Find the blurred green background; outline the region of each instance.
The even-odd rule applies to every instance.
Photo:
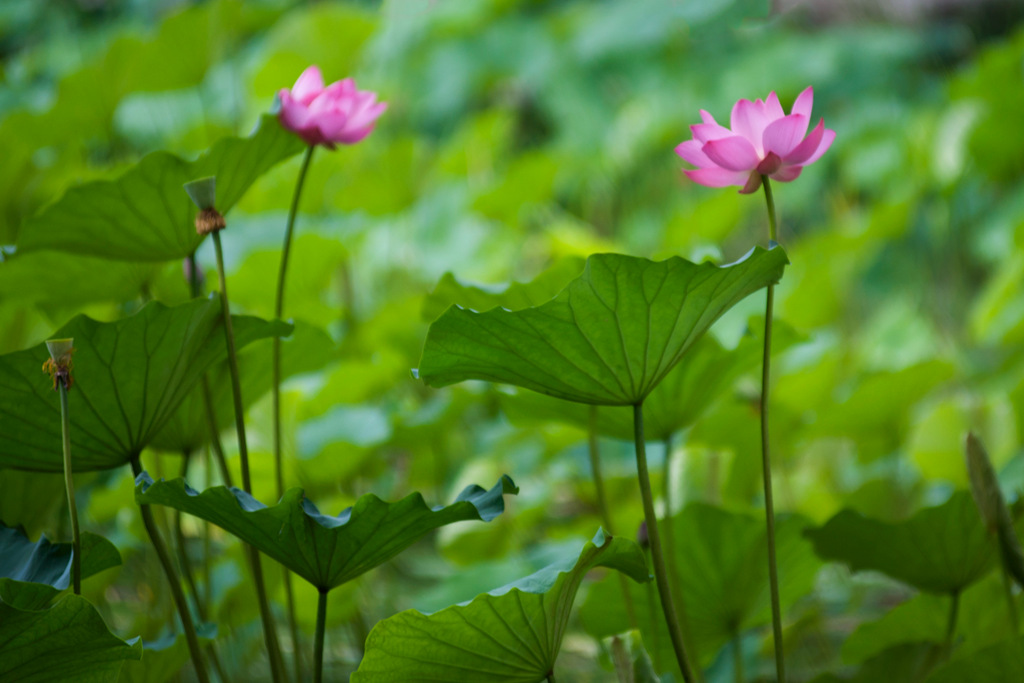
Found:
[[[85,256],[74,270],[49,253],[17,254],[18,233],[25,220],[82,180],[115,177],[152,150],[193,157],[224,135],[245,135],[309,63],[320,64],[327,82],[350,76],[390,104],[374,133],[357,146],[317,152],[303,195],[286,314],[332,338],[312,371],[286,384],[288,479],[333,515],[370,490],[389,500],[419,489],[431,503],[447,502],[468,482],[488,485],[507,472],[523,490],[495,523],[448,529],[331,597],[330,678],[353,670],[367,628],[402,608],[438,609],[522,576],[594,534],[598,521],[583,431],[515,411],[515,392],[474,382],[435,392],[413,378],[427,326],[451,300],[430,293],[446,271],[462,282],[492,285],[529,280],[549,268],[565,283],[594,252],[731,261],[767,239],[762,198],[696,186],[683,176],[674,149],[705,108],[724,122],[735,100],[777,92],[786,109],[805,86],[815,87],[814,114],[839,133],[832,149],[792,184],[775,184],[783,243],[792,261],[778,290],[775,311],[800,339],[777,358],[773,390],[776,508],[822,523],[845,506],[882,519],[899,519],[966,486],[961,440],[969,428],[983,437],[1009,493],[1024,486],[1024,249],[1024,6],[1012,1],[885,6],[821,2],[773,10],[760,0],[397,0],[389,2],[7,0],[0,5],[0,352],[35,345],[79,311],[108,321],[133,312],[150,298],[177,304],[189,296],[181,264],[113,264]],[[760,515],[760,476],[755,375],[739,379],[692,430],[676,439],[675,505],[701,501]],[[125,554],[126,564],[85,584],[116,633],[156,638],[171,620],[171,604],[130,503],[133,479],[127,471],[79,477],[83,527],[109,535]],[[893,581],[826,564],[810,592],[789,607],[786,622],[793,681],[858,664],[842,643],[911,593]],[[271,318],[278,251],[298,164],[297,156],[261,178],[229,216],[225,236],[232,301],[239,311]],[[250,681],[264,676],[260,635],[237,544],[215,535],[223,551],[212,570],[224,661]],[[0,519],[65,538],[60,477],[0,470]],[[608,440],[601,443],[617,526],[633,531],[642,517],[629,444]],[[560,662],[572,680],[610,680],[584,622],[576,621]],[[256,493],[272,491],[269,399],[248,414]],[[735,345],[764,301],[756,294],[713,328],[725,345]],[[764,629],[747,633],[748,672],[768,676],[771,635]],[[153,474],[178,475],[179,459],[147,452],[143,459]],[[312,633],[316,594],[299,585],[306,637]],[[709,652],[711,680],[729,680],[731,664]],[[198,255],[213,289],[213,254],[206,243]],[[199,527],[186,520],[186,533],[197,544]],[[655,470],[664,452],[652,444]]]

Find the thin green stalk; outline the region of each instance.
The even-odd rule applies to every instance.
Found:
[[[64,478],[72,530],[72,564],[73,590],[76,595],[81,595],[81,548],[80,531],[74,490],[71,452],[70,425],[67,388],[62,380],[57,380],[59,390],[61,410]]]
[[[773,498],[769,438],[769,404],[771,347],[774,297],[774,284],[767,287],[760,410],[763,479],[766,519],[770,593],[772,613],[773,638],[777,679],[778,683],[785,683],[784,645],[783,640],[776,552],[774,506]],[[772,243],[777,242],[777,223],[775,203],[769,178],[763,175],[763,184],[769,219],[769,238]]]
[[[744,683],[743,659],[742,644],[739,629],[733,630],[733,661],[734,679],[735,683]]]
[[[959,610],[960,594],[959,590],[951,592],[951,602],[944,644],[945,654],[947,660],[950,656],[953,648]]]
[[[175,543],[177,547],[182,574],[189,587],[199,620],[206,621],[205,610],[200,600],[199,594],[192,570],[186,547],[185,539],[181,522],[183,513],[179,510],[174,511],[174,523]],[[186,449],[182,454],[182,466],[180,476],[187,481],[188,468],[192,453]]]
[[[327,601],[328,591],[320,587],[318,598],[317,617],[316,624],[314,652],[314,683],[322,683],[323,679],[323,662],[326,619]]]
[[[181,621],[197,678],[202,683],[209,683],[209,679],[204,663],[196,630],[169,551],[159,532],[149,505],[143,504],[139,506],[144,525],[168,581],[173,599]],[[138,477],[142,470],[138,455],[131,460],[131,466],[134,476]]]
[[[597,431],[597,406],[591,406],[588,433],[588,451],[593,479],[603,527],[610,534],[614,536],[615,532],[612,523],[604,485],[601,467]],[[631,629],[639,628],[635,607],[626,576],[620,572],[615,572],[618,576],[627,613],[628,621]]]
[[[218,460],[223,480],[226,485],[232,486],[230,472],[227,467],[226,460],[220,440],[216,417],[213,407],[208,378],[205,373],[201,379],[202,397],[207,421],[211,432],[210,436],[211,442]],[[199,271],[194,250],[187,258],[189,265],[189,276],[190,294],[193,299],[200,297],[202,293],[199,278]]]
[[[1016,604],[1013,594],[1010,576],[1004,563],[1000,562],[1001,575],[1004,593],[1006,599],[1010,622],[1012,629],[1013,635],[1017,636],[1019,632],[1019,623]]]
[[[683,640],[689,654],[694,661],[700,661],[699,654],[694,645],[682,591],[682,584],[678,568],[673,520],[672,515],[673,501],[671,481],[672,440],[669,436],[664,439],[665,457],[663,469],[662,493],[665,509],[665,515],[663,521],[663,528],[665,536],[665,545],[668,556],[667,563],[673,594],[673,599],[679,617]],[[698,681],[704,681],[703,672],[698,667],[695,671]]]
[[[655,594],[656,590],[652,583],[648,581],[646,584],[649,625],[650,632],[652,636],[652,645],[651,649],[653,653],[654,664],[656,671],[662,671],[662,662],[660,640],[659,634],[661,630],[657,628],[657,611],[655,606],[656,598]],[[648,560],[653,564],[653,561],[648,556]]]
[[[212,579],[210,558],[211,554],[211,543],[210,524],[204,520],[202,541],[203,545],[203,555],[202,564],[204,592],[203,593],[203,599],[204,609],[209,610],[212,600]],[[209,448],[206,449],[204,461],[206,481],[210,482],[212,478],[212,462]]]
[[[655,513],[644,440],[642,403],[638,403],[633,406],[634,420],[634,431],[638,476],[648,533],[656,582],[673,647],[685,683],[694,683],[695,678],[687,656],[677,613],[674,604],[658,528],[658,521]]]
[[[279,269],[274,312],[275,318],[282,318],[283,310],[286,275],[298,206],[305,178],[316,146],[311,144],[307,149],[301,166],[293,196],[287,222]],[[281,439],[281,415],[280,388],[282,376],[281,365],[281,338],[276,336],[273,339],[272,380],[273,447],[278,500],[284,495],[283,463]],[[295,676],[297,682],[302,680],[301,658],[299,654],[297,625],[291,572],[282,567],[286,595],[289,629],[293,643]]]
[[[214,231],[212,235],[215,248],[221,296],[222,312],[230,373],[243,488],[248,494],[252,493],[244,419],[244,405],[242,399],[235,340],[231,316],[227,289],[222,246],[219,231]],[[254,580],[273,682],[278,683],[286,679],[282,658],[274,624],[273,614],[270,608],[259,552],[252,546],[246,545]]]

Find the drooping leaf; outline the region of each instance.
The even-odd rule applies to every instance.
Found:
[[[24,683],[97,683],[103,681],[116,681],[124,660],[141,658],[142,646],[138,639],[126,642],[111,633],[94,607],[82,597],[70,593],[45,610],[21,610],[0,601],[0,680]]]
[[[150,441],[150,448],[178,454],[187,451],[196,451],[210,441],[210,429],[206,414],[201,385],[197,385],[180,405],[173,416]],[[334,354],[334,343],[324,331],[312,325],[296,322],[293,333],[282,341],[282,379],[320,369],[330,361]],[[248,408],[269,391],[272,385],[271,342],[267,340],[252,344],[238,353],[238,361],[244,405]],[[212,366],[206,373],[218,429],[223,430],[233,423],[232,399],[228,362],[224,360]]]
[[[690,348],[720,315],[747,295],[779,279],[787,261],[781,247],[768,250],[757,248],[742,260],[729,266],[697,265],[678,257],[660,262],[614,254],[591,255],[582,275],[568,285],[556,298],[541,306],[515,311],[496,309],[481,314],[453,306],[430,326],[418,374],[429,386],[440,387],[473,378],[508,383],[567,400],[598,405],[632,405],[644,400]]]
[[[218,525],[276,560],[320,589],[334,588],[389,560],[430,531],[454,522],[469,520],[490,521],[504,510],[503,494],[518,494],[518,489],[507,475],[489,490],[469,485],[450,506],[429,508],[419,493],[414,493],[395,503],[387,503],[371,493],[363,496],[354,505],[335,517],[321,514],[300,488],[289,489],[277,505],[267,507],[245,492],[233,487],[215,486],[200,493],[188,486],[183,479],[153,481],[144,471],[136,480],[136,502],[165,505]]]
[[[154,301],[132,316],[110,323],[99,323],[81,314],[51,336],[75,338],[73,385],[69,393],[73,469],[78,472],[119,467],[138,455],[169,419],[208,367],[226,357],[219,299],[215,296],[169,308]],[[0,356],[0,414],[4,427],[0,434],[0,467],[57,472],[63,471],[59,401],[50,379],[40,368],[49,355],[44,344],[26,350]],[[290,326],[279,321],[269,322],[249,317],[233,317],[237,345],[241,347],[256,339],[289,333]]]
[[[14,607],[27,610],[40,609],[61,591],[69,587],[72,574],[72,543],[52,543],[43,536],[33,544],[21,529],[12,528],[0,523],[0,600]],[[84,530],[81,534],[82,557],[81,574],[83,579],[107,569],[121,564],[121,557],[116,547],[105,538]]]
[[[979,651],[969,657],[946,664],[937,669],[926,679],[927,683],[1005,683],[1024,680],[1024,637],[1015,637]]]
[[[72,188],[59,200],[28,221],[19,232],[18,245],[20,252],[46,249],[133,261],[161,261],[184,258],[193,252],[202,240],[193,227],[196,209],[182,188],[185,183],[206,176],[217,177],[217,208],[223,215],[236,203],[255,180],[272,167],[303,150],[302,140],[282,127],[273,115],[264,115],[251,137],[221,139],[196,160],[189,162],[167,152],[153,152],[116,180],[91,182]]]
[[[710,665],[719,651],[733,636],[734,630],[741,632],[770,622],[771,614],[768,574],[766,532],[763,520],[753,515],[731,512],[703,503],[689,504],[672,519],[672,547],[675,554],[669,565],[673,576],[677,576],[681,600],[694,647],[704,665]],[[780,601],[784,610],[810,592],[820,564],[811,546],[801,535],[807,523],[803,518],[780,516],[776,524],[776,546],[780,580]],[[592,636],[604,638],[629,628],[628,615],[619,583],[607,580],[591,589],[581,609],[581,622]],[[630,591],[645,644],[658,663],[674,666],[675,659],[656,593],[632,585]]]
[[[650,579],[642,550],[631,541],[599,532],[578,556],[568,557],[521,580],[477,597],[470,602],[452,606],[428,615],[415,610],[408,610],[377,623],[366,642],[366,653],[358,669],[352,676],[353,683],[373,683],[416,680],[459,680],[467,683],[496,681],[530,683],[542,681],[553,671],[569,619],[572,604],[584,576],[595,567],[607,567],[624,573],[635,581],[645,582]]]
[[[824,559],[848,564],[853,571],[875,570],[927,592],[946,594],[961,591],[982,577],[995,566],[996,552],[970,494],[962,491],[955,493],[945,504],[921,510],[907,520],[892,524],[871,519],[849,510],[841,511],[820,528],[807,530],[805,534],[811,540],[818,555]]]

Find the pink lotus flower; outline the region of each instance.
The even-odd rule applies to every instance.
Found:
[[[325,88],[321,70],[313,64],[301,74],[291,90],[281,89],[278,95],[280,102],[279,119],[284,127],[296,133],[311,145],[321,144],[330,149],[334,149],[336,144],[352,144],[360,141],[372,132],[376,120],[387,108],[386,103],[378,102],[376,93],[369,91],[358,91],[353,80],[347,79],[335,82]]]
[[[684,169],[684,173],[693,181],[709,187],[742,186],[741,193],[751,193],[759,189],[764,175],[784,183],[796,179],[805,167],[820,158],[831,145],[835,137],[835,131],[824,128],[823,120],[807,135],[813,100],[813,89],[809,87],[797,97],[789,115],[785,114],[774,91],[764,101],[741,99],[733,107],[730,119],[731,129],[718,124],[708,111],[700,110],[703,123],[690,126],[694,138],[675,147],[676,153],[697,169]]]

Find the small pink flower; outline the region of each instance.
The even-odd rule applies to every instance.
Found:
[[[335,82],[325,88],[321,70],[313,64],[301,74],[291,90],[281,89],[278,95],[280,102],[279,119],[284,127],[296,133],[311,145],[321,144],[330,149],[334,149],[336,144],[352,144],[360,141],[370,134],[377,119],[387,108],[386,103],[378,102],[376,93],[369,91],[358,91],[352,78]]]
[[[703,123],[690,126],[694,138],[678,145],[674,151],[697,169],[684,169],[684,173],[693,181],[709,187],[742,186],[741,193],[751,193],[759,189],[763,175],[782,182],[792,181],[799,176],[803,168],[820,158],[831,145],[835,137],[835,131],[824,128],[823,118],[807,135],[813,101],[813,90],[810,86],[797,97],[789,115],[785,114],[774,91],[764,101],[741,99],[733,107],[730,119],[731,129],[719,125],[707,111],[700,111]]]

